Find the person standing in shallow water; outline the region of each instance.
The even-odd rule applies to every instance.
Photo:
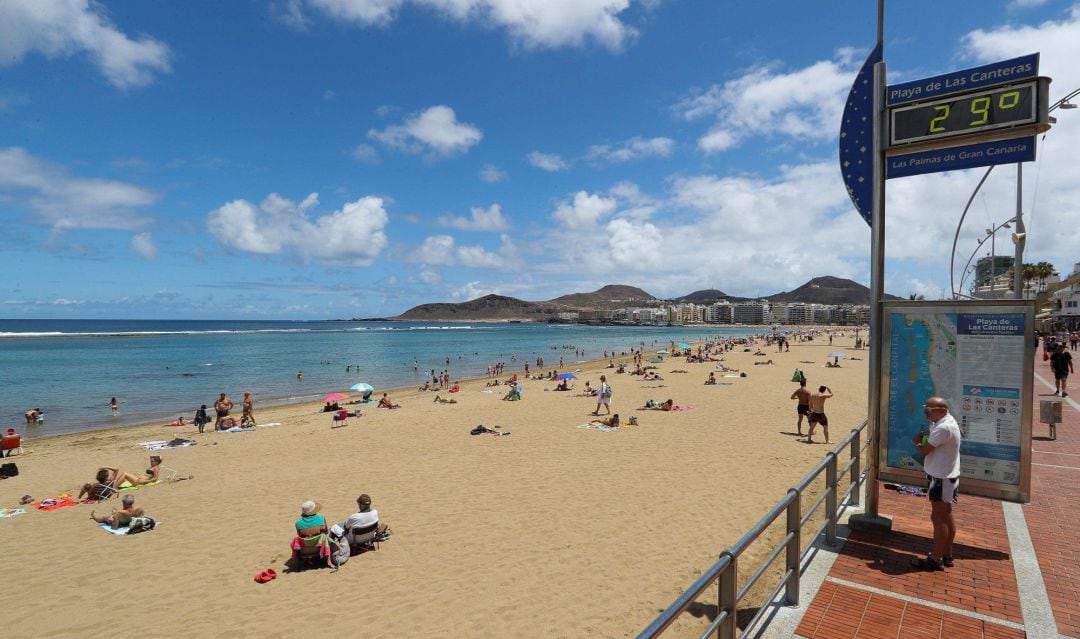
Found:
[[[118,401],[114,396],[109,403],[110,409],[111,407],[112,416],[117,416],[118,412]]]

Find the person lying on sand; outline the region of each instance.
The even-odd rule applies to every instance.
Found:
[[[762,362],[754,362],[755,367],[756,366],[765,365],[773,365],[773,362],[770,358],[769,360]]]
[[[130,525],[131,518],[140,516],[144,513],[143,508],[135,505],[134,495],[128,494],[123,497],[122,502],[122,508],[114,509],[109,516],[100,515],[96,515],[96,511],[91,511],[90,517],[97,523],[108,523],[112,529],[115,529]]]
[[[614,428],[620,427],[620,419],[618,414],[613,414],[608,418],[592,419],[589,423],[593,425],[601,425]]]
[[[643,381],[663,380],[664,378],[657,374],[649,372],[646,372],[643,377]]]
[[[456,404],[459,402],[455,399],[451,398],[445,399],[438,395],[433,400],[434,403],[449,404]]]
[[[178,419],[165,426],[173,427],[182,427],[187,425],[183,416],[179,416]]]
[[[494,381],[486,383],[485,385],[486,387],[499,386],[501,385],[499,380],[495,379]]]
[[[394,404],[391,400],[386,393],[384,393],[378,404],[378,408],[395,409],[400,408],[400,404]]]
[[[638,410],[653,410],[670,411],[673,409],[674,403],[672,399],[669,399],[664,402],[658,403],[653,400],[647,400],[644,406]]]
[[[103,467],[96,472],[95,481],[83,484],[78,496],[78,500],[89,499],[100,501],[115,495],[118,487],[116,480],[120,472],[117,468]]]
[[[132,486],[139,486],[146,485],[159,480],[160,476],[160,466],[162,462],[162,457],[153,454],[150,458],[150,468],[146,470],[145,474],[136,475],[131,473],[123,472],[117,474],[116,483],[117,488],[121,487],[126,481]]]
[[[684,369],[676,369],[669,372],[679,374],[684,374],[688,373],[688,371]]]

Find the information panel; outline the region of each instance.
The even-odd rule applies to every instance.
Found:
[[[1034,352],[1034,306],[1032,301],[989,300],[966,302],[888,302],[884,306],[882,370],[880,476],[883,480],[925,485],[926,479],[922,471],[922,459],[911,442],[913,435],[929,427],[922,406],[930,396],[944,397],[961,428],[961,491],[1015,501],[1029,501],[1033,362]]]

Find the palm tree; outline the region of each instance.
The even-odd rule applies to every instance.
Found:
[[[1047,279],[1058,274],[1051,263],[1041,261],[1034,265],[1032,269],[1033,279],[1039,279],[1039,290],[1041,291],[1045,289]]]

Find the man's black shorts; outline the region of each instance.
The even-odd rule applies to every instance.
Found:
[[[957,503],[958,497],[959,477],[950,479],[946,478],[937,478],[927,475],[929,483],[928,490],[929,501],[934,502],[943,502],[951,505]]]

